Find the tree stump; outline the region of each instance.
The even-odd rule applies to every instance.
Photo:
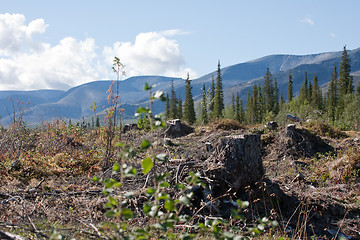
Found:
[[[205,172],[206,176],[212,180],[213,184],[212,188],[213,194],[219,196],[231,188],[236,192],[250,185],[254,184],[262,178],[264,174],[264,170],[261,157],[260,146],[260,135],[237,135],[235,136],[229,136],[219,140],[212,154],[205,162],[208,168]]]
[[[176,119],[172,120],[168,120],[166,124],[166,125],[167,128],[165,132],[166,136],[169,136],[174,138],[184,136],[193,132],[193,128],[185,124],[181,123],[181,120],[179,119]]]

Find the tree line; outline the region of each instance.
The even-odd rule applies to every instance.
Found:
[[[188,75],[185,81],[185,99],[183,103],[180,97],[177,98],[173,82],[172,82],[170,94],[166,94],[165,115],[166,119],[180,118],[190,124],[205,124],[215,119],[229,118],[236,120],[242,124],[254,124],[265,123],[272,120],[284,122],[288,113],[294,114],[304,120],[311,119],[326,121],[343,129],[356,129],[360,123],[360,84],[358,84],[355,91],[353,78],[350,74],[351,70],[351,60],[344,45],[341,59],[340,66],[334,65],[330,78],[326,93],[322,92],[317,75],[313,73],[312,80],[310,80],[307,72],[304,73],[304,80],[300,88],[298,97],[294,95],[292,72],[289,70],[287,91],[285,100],[283,91],[279,91],[277,79],[273,76],[268,67],[262,81],[254,85],[247,95],[245,106],[239,92],[232,94],[232,100],[230,104],[225,105],[224,98],[220,60],[217,67],[216,80],[213,76],[210,87],[206,89],[205,82],[202,87],[202,97],[196,112],[193,97],[191,91],[191,81]]]

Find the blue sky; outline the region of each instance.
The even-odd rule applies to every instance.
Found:
[[[349,50],[360,47],[358,25],[360,21],[360,0],[304,0],[300,1],[282,0],[254,0],[250,1],[234,0],[222,1],[204,0],[188,1],[153,0],[123,1],[119,0],[89,1],[12,0],[1,2],[0,19],[0,90],[61,89],[67,90],[71,87],[91,81],[114,78],[111,68],[113,57],[118,56],[125,65],[126,77],[137,75],[159,75],[185,78],[188,71],[191,78],[196,78],[215,70],[219,59],[223,67],[251,60],[271,54],[293,54],[300,55],[341,50],[345,44]]]

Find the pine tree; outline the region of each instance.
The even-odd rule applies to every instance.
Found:
[[[274,104],[274,87],[272,81],[272,76],[269,70],[269,68],[268,67],[266,73],[264,77],[263,88],[264,102],[265,112],[273,112]]]
[[[356,97],[360,99],[360,80],[357,84],[356,93]]]
[[[327,109],[328,115],[331,121],[334,123],[336,118],[336,110],[338,102],[338,94],[337,79],[338,77],[336,65],[334,65],[334,69],[331,75],[331,78],[327,94]]]
[[[222,81],[221,70],[220,65],[220,61],[218,62],[217,75],[217,79],[215,92],[214,101],[214,105],[213,114],[214,118],[221,118],[223,117],[223,113],[221,112],[225,109],[224,104]]]
[[[203,124],[204,124],[208,123],[207,106],[207,96],[205,86],[205,82],[203,85],[202,91],[202,95],[201,112],[201,120]]]
[[[245,112],[243,106],[243,102],[244,101],[240,100],[240,107],[239,111],[240,115],[240,119],[239,121],[240,123],[244,123],[245,121]]]
[[[192,87],[191,86],[191,80],[189,79],[189,75],[188,73],[187,78],[185,81],[185,99],[183,109],[184,107],[184,120],[190,124],[192,124],[195,122],[196,118],[195,110],[194,105],[193,97],[191,91]]]
[[[236,110],[235,97],[234,93],[232,93],[232,116],[235,120],[236,119],[235,114],[236,114]]]
[[[291,70],[289,70],[289,74],[288,87],[287,96],[288,102],[291,102],[293,98],[293,84]]]
[[[168,93],[166,94],[165,107],[165,117],[166,121],[168,119],[170,119],[170,101]]]
[[[235,121],[236,119],[239,123],[240,121],[240,100],[239,93],[238,91],[236,96],[235,103]]]
[[[174,87],[173,80],[172,81],[171,89],[170,104],[170,110],[169,119],[174,119],[178,118],[178,109],[177,105],[178,101],[176,95]]]
[[[178,100],[177,101],[178,105],[177,106],[177,118],[179,119],[183,119],[183,106],[181,97],[179,96]]]
[[[283,96],[283,92],[281,90],[280,99],[279,108],[282,109],[285,103],[285,100]]]
[[[280,109],[279,106],[279,91],[277,83],[277,80],[275,76],[274,83],[274,101],[273,105],[274,103],[273,110],[274,114],[277,115]]]
[[[347,94],[353,93],[354,92],[353,79],[351,75],[350,76],[351,68],[351,60],[347,53],[346,46],[344,46],[341,59],[339,73],[339,94],[340,98],[342,98]]]
[[[313,83],[312,92],[312,106],[316,109],[317,109],[321,110],[323,105],[322,102],[322,93],[320,88],[319,87],[318,83],[318,79],[316,75],[316,73],[314,73]]]
[[[210,101],[209,106],[209,110],[212,114],[214,110],[214,105],[215,91],[215,87],[214,78],[212,75],[212,82],[210,88],[209,97],[210,95],[209,103]]]
[[[309,92],[308,85],[307,73],[305,70],[305,75],[304,82],[300,89],[299,96],[299,100],[300,98],[301,103],[303,103],[308,99],[309,95],[308,90]]]

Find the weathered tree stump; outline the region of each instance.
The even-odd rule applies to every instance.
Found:
[[[213,151],[213,153],[205,162],[208,168],[205,173],[213,182],[212,190],[214,195],[220,195],[226,192],[230,188],[236,192],[250,185],[254,184],[262,178],[264,174],[264,170],[261,157],[260,146],[260,135],[237,135],[235,136],[230,136],[220,139]]]
[[[166,136],[169,136],[174,138],[184,136],[193,132],[193,128],[183,123],[182,124],[180,119],[175,119],[173,120],[168,120],[166,124],[167,128],[165,132]]]

